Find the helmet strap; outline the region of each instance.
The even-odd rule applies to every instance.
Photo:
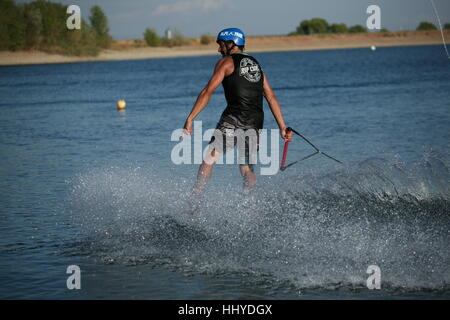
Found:
[[[236,45],[233,41],[231,47],[228,47],[226,43],[225,45],[227,49],[226,53],[228,57],[229,55],[230,57],[230,54],[233,49]]]

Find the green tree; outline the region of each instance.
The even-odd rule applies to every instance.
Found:
[[[91,26],[82,19],[80,30],[68,30],[66,24],[67,16],[67,6],[61,4],[44,1],[39,0],[31,3],[32,9],[35,13],[39,10],[41,18],[39,49],[49,52],[70,55],[97,55],[100,49],[100,45],[98,42],[97,34]]]
[[[161,44],[161,40],[154,29],[151,29],[147,28],[144,33],[144,39],[146,42],[148,46],[150,46],[155,47],[160,45]]]
[[[423,21],[422,21],[416,29],[418,31],[435,30],[437,30],[437,27],[433,24],[429,22]]]
[[[329,27],[329,32],[333,33],[337,33],[341,34],[342,33],[346,33],[348,32],[348,28],[346,24],[342,23],[340,24],[331,24]]]
[[[321,33],[325,33],[327,32],[329,27],[327,21],[323,19],[319,18],[314,18],[310,20],[302,20],[296,30],[298,34],[305,34],[305,35]]]
[[[324,19],[319,18],[315,18],[310,20],[310,24],[312,33],[327,33],[329,27],[328,22]]]
[[[93,29],[97,36],[97,40],[100,47],[104,48],[108,48],[111,44],[112,40],[111,36],[109,34],[108,20],[102,9],[98,6],[93,6],[91,9],[91,15],[89,18]]]
[[[361,25],[357,25],[350,27],[348,31],[350,33],[363,33],[367,32],[366,28]]]
[[[91,56],[95,56],[99,53],[101,48],[98,43],[97,33],[93,29],[89,24],[82,20],[80,30],[72,30],[67,33],[67,39],[62,46],[63,53],[66,54],[80,56],[87,55]]]
[[[305,35],[310,34],[310,31],[309,20],[302,20],[299,24],[299,25],[296,29],[296,33],[298,34]]]
[[[39,7],[32,3],[30,4],[26,4],[24,8],[24,18],[27,23],[26,28],[26,33],[25,44],[26,48],[38,48],[42,39],[41,35],[43,27],[42,22],[42,18],[41,13]]]
[[[13,1],[9,0],[0,0],[0,49],[7,50],[18,50],[23,49],[25,45],[26,27],[26,22],[24,18],[23,11],[23,6],[16,5]]]
[[[49,49],[55,47],[60,47],[67,44],[68,38],[68,31],[66,25],[66,21],[67,17],[66,10],[67,7],[57,3],[53,3],[46,1],[37,1],[32,3],[34,8],[38,9],[40,13],[41,17],[41,30],[40,32],[41,36],[40,47],[43,49]]]
[[[446,23],[444,26],[445,31],[446,30],[450,30],[450,23]]]

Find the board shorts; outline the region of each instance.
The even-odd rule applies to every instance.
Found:
[[[238,164],[241,166],[249,166],[252,171],[254,165],[257,161],[257,153],[259,149],[259,130],[252,128],[239,128],[234,125],[227,122],[222,121],[218,123],[214,133],[209,143],[210,148],[224,154],[232,149],[237,145],[238,153]]]

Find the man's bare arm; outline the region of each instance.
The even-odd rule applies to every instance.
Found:
[[[228,57],[219,60],[216,65],[214,72],[208,83],[198,96],[196,101],[189,115],[188,116],[184,126],[186,133],[190,134],[192,133],[191,124],[192,122],[208,103],[212,95],[215,90],[221,83],[225,77],[233,72],[234,66],[232,59]]]
[[[292,139],[292,132],[286,132],[286,125],[283,117],[281,108],[280,104],[273,91],[264,73],[263,92],[264,96],[268,103],[274,117],[280,129],[283,139],[291,141]]]

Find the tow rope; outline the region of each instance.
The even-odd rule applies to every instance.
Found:
[[[288,132],[291,131],[294,133],[299,136],[311,146],[315,149],[315,152],[308,155],[298,160],[292,162],[286,165],[286,160],[289,143],[289,141],[285,141],[285,145],[284,145],[282,161],[280,170],[283,171],[287,169],[289,167],[297,163],[305,160],[315,155],[320,154],[321,154],[341,164],[343,164],[342,162],[331,156],[321,151],[305,137],[290,127],[286,129]]]

